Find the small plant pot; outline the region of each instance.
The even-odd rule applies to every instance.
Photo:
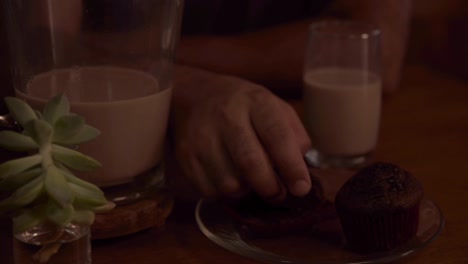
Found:
[[[62,228],[58,228],[50,225],[40,225],[22,233],[14,234],[13,240],[14,260],[14,264],[91,264],[91,258],[90,226],[82,225],[68,224]]]

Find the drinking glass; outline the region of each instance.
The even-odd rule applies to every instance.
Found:
[[[303,98],[304,108],[304,124],[311,138],[313,148],[306,156],[315,166],[322,167],[347,168],[358,168],[368,163],[371,159],[377,143],[379,127],[381,102],[380,45],[380,31],[373,26],[356,22],[329,21],[312,24],[309,31],[303,76],[304,88]]]
[[[164,152],[167,122],[172,92],[172,73],[175,49],[179,35],[183,0],[22,0],[4,0],[6,26],[10,43],[11,65],[16,96],[25,100],[40,111],[47,100],[59,94],[65,94],[71,105],[71,111],[85,117],[87,123],[99,129],[101,133],[96,139],[79,146],[79,151],[98,160],[104,166],[90,173],[78,174],[83,178],[103,188],[108,197],[119,205],[136,201],[158,189],[164,182]]]

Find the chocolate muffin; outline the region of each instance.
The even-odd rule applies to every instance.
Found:
[[[347,181],[338,192],[335,201],[335,205],[348,245],[352,250],[365,253],[392,249],[412,239],[417,233],[419,217],[419,206],[424,194],[422,186],[414,176],[396,165],[389,163],[378,162],[370,165],[360,170]]]

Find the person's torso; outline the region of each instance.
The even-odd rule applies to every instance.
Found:
[[[182,31],[183,34],[230,34],[254,30],[278,24],[301,19],[319,14],[330,1],[328,0],[220,0],[185,0],[184,13]]]

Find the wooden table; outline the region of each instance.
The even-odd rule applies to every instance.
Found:
[[[377,159],[396,163],[412,172],[422,181],[427,196],[438,203],[442,209],[446,219],[446,225],[439,238],[423,250],[397,263],[417,263],[457,264],[468,263],[468,87],[468,83],[456,80],[420,66],[410,65],[405,68],[403,84],[401,90],[391,97],[385,99],[383,106],[381,133],[377,154]],[[248,264],[257,262],[230,252],[214,244],[198,230],[193,215],[194,203],[176,202],[175,211],[170,217],[164,231],[160,233],[155,230],[149,230],[126,237],[93,243],[93,264],[132,263],[144,264],[149,263],[199,264],[203,263]],[[0,230],[0,263],[11,263],[10,234],[3,223]],[[297,110],[301,111],[300,102],[293,102]]]

